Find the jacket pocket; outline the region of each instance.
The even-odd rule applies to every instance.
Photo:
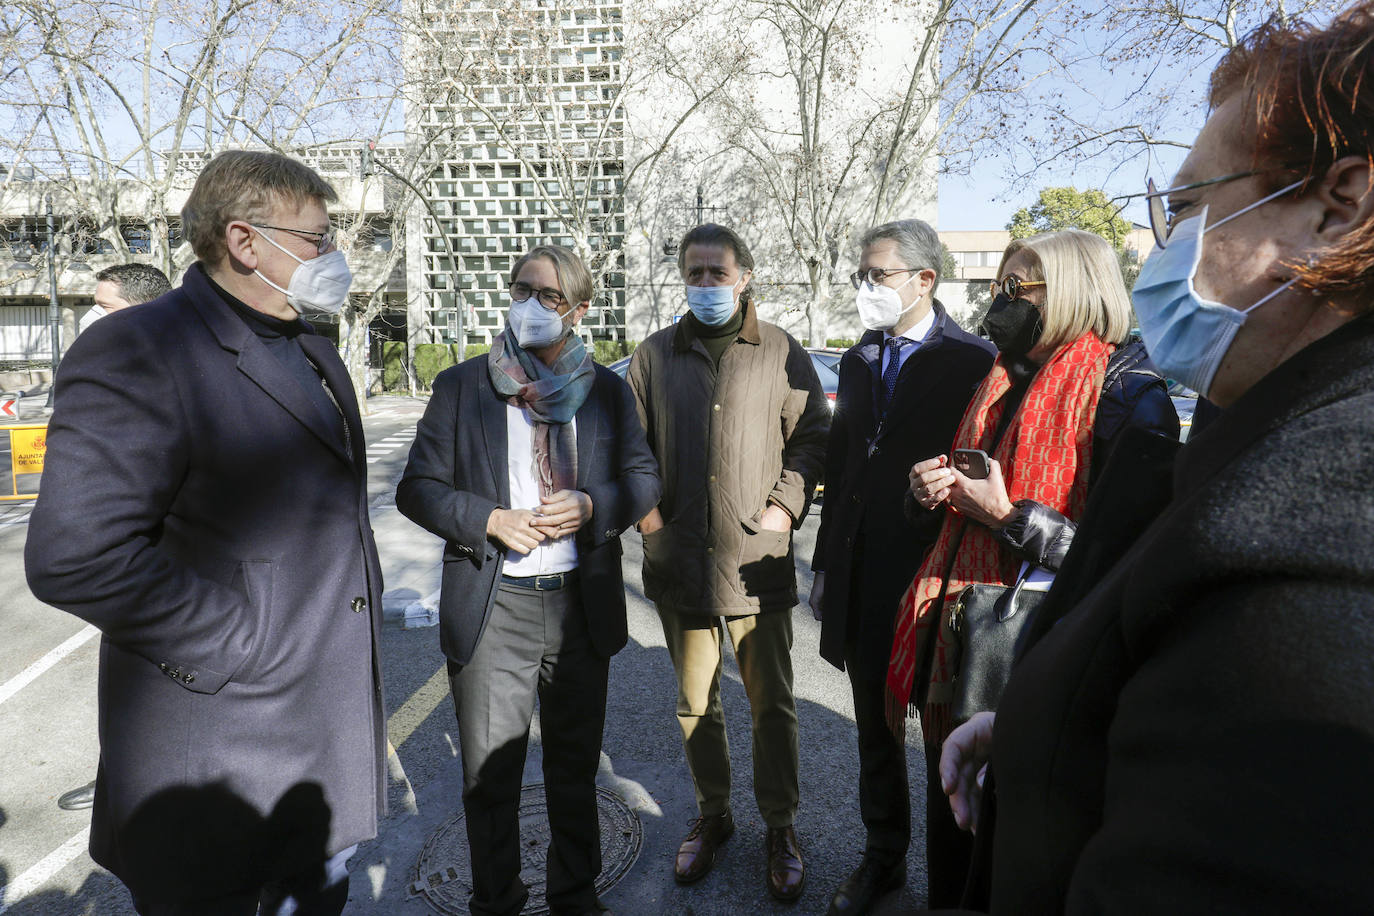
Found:
[[[246,597],[252,635],[248,654],[240,665],[230,676],[231,681],[242,683],[251,681],[258,670],[270,640],[269,636],[274,585],[274,573],[272,561],[266,560],[246,560],[239,563],[238,577],[242,583],[242,591]]]
[[[792,590],[794,578],[791,531],[778,532],[762,528],[756,519],[741,520],[742,529],[739,556],[739,576],[745,594],[751,596],[764,596],[782,590]]]

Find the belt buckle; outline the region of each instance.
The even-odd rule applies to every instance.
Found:
[[[563,573],[539,575],[534,577],[535,579],[534,585],[536,590],[555,590],[560,589],[563,585]]]

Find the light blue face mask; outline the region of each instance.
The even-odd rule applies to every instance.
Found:
[[[1193,286],[1202,251],[1203,234],[1302,185],[1301,180],[1242,209],[1211,226],[1206,226],[1206,208],[1197,216],[1182,221],[1172,228],[1165,249],[1155,248],[1144,263],[1132,290],[1132,301],[1150,357],[1163,374],[1206,396],[1221,362],[1248,314],[1295,284],[1294,277],[1242,311],[1201,297]]]
[[[689,308],[697,319],[707,326],[719,326],[729,320],[735,311],[735,293],[734,286],[720,286],[700,287],[687,285],[685,290]]]

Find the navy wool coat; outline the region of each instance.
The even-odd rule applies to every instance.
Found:
[[[377,653],[382,580],[367,510],[365,451],[358,409],[347,374],[331,342],[310,333],[300,343],[327,380],[349,430],[348,451],[304,389],[221,298],[195,264],[179,288],[153,302],[111,315],[80,336],[60,366],[44,473],[25,551],[27,578],[36,597],[100,627],[99,727],[101,750],[91,837],[91,855],[144,899],[174,902],[225,894],[301,868],[373,836],[384,799],[384,723]]]
[[[913,463],[949,452],[957,428],[969,402],[992,365],[997,352],[990,342],[963,331],[936,301],[936,319],[924,343],[902,364],[890,405],[880,375],[884,333],[870,330],[841,358],[839,387],[826,458],[825,491],[812,568],[826,573],[820,654],[843,670],[847,646],[852,644],[864,676],[879,680],[885,676],[893,633],[893,623],[901,598],[939,531],[942,513],[921,513],[919,525],[904,516],[903,503]],[[855,568],[854,546],[863,544],[862,568]],[[857,597],[861,607],[851,607]]]
[[[445,540],[440,603],[440,646],[450,662],[468,664],[489,618],[506,552],[486,535],[487,520],[494,508],[510,508],[508,462],[507,405],[491,385],[486,354],[439,373],[396,494],[397,506],[404,515]],[[593,517],[576,533],[580,595],[594,649],[609,658],[627,642],[626,611],[619,536],[658,503],[660,490],[657,466],[637,417],[631,390],[615,373],[598,364],[590,394],[574,416],[577,457],[576,487],[592,497]]]

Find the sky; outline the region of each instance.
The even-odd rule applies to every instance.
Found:
[[[938,228],[942,230],[1004,229],[1017,209],[1034,204],[1040,188],[1070,186],[1080,190],[1101,189],[1110,198],[1143,192],[1146,179],[1152,177],[1160,188],[1167,187],[1187,152],[1175,147],[1153,147],[1147,155],[1139,145],[1114,146],[1115,153],[1128,149],[1136,158],[1115,165],[1104,156],[1080,164],[1029,139],[1064,136],[1063,125],[1049,121],[1050,99],[1066,108],[1080,123],[1099,126],[1143,124],[1154,137],[1190,143],[1204,121],[1207,80],[1223,49],[1215,42],[1201,42],[1186,53],[1173,44],[1154,45],[1160,56],[1134,50],[1139,36],[1133,32],[1107,32],[1095,25],[1073,35],[1065,34],[1056,46],[1063,59],[1072,61],[1072,76],[1031,52],[1028,69],[1043,73],[1022,91],[1023,116],[1015,122],[1018,136],[979,148],[966,174],[942,174],[939,181]],[[1124,202],[1123,216],[1136,224],[1148,221],[1142,200]],[[1036,157],[1056,156],[1027,178]],[[1202,0],[1193,12],[1204,12],[1218,4]],[[1258,22],[1258,12],[1251,9],[1246,16]]]

